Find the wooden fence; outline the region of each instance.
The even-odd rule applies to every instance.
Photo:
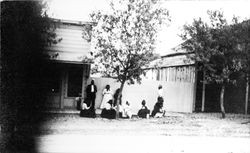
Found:
[[[158,87],[160,84],[163,86],[164,96],[164,107],[165,107],[167,111],[172,112],[190,112],[189,113],[193,111],[194,95],[194,83],[192,82],[173,82],[159,81],[153,80],[143,79],[141,83],[142,84],[125,85],[124,87],[122,99],[123,103],[127,101],[131,103],[132,110],[135,115],[141,107],[141,102],[143,99],[146,100],[147,106],[152,110],[157,100],[157,95]],[[102,92],[106,85],[108,84],[110,85],[113,92],[115,92],[116,89],[120,87],[120,83],[113,79],[109,78],[93,78],[94,79],[98,89],[96,100],[96,108],[99,108],[101,104],[102,98]],[[89,84],[92,78],[90,78],[89,77],[88,84]]]

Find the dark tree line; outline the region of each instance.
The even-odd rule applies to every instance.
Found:
[[[1,132],[6,133],[14,133],[19,130],[23,125],[27,124],[31,125],[40,123],[42,116],[39,112],[43,109],[46,96],[46,79],[46,75],[49,71],[50,66],[49,65],[45,47],[52,43],[56,43],[56,36],[54,32],[55,27],[50,18],[46,14],[46,4],[40,1],[3,1],[1,4],[1,106],[0,110],[1,114],[0,116],[1,120]],[[8,143],[8,139],[4,142]]]
[[[184,41],[182,48],[187,51],[191,53],[188,58],[197,62],[199,66],[198,68],[203,71],[203,88],[202,111],[204,111],[205,91],[205,83],[216,83],[221,85],[220,96],[220,105],[222,116],[222,118],[225,118],[224,98],[226,85],[231,84],[237,84],[237,79],[238,75],[243,73],[245,75],[246,83],[246,90],[245,113],[247,114],[248,103],[249,77],[249,57],[250,53],[249,51],[250,47],[249,43],[250,33],[250,24],[249,20],[247,20],[239,23],[237,18],[232,18],[232,23],[228,23],[224,16],[222,12],[216,11],[208,11],[210,22],[207,23],[201,20],[201,18],[195,19],[191,25],[184,25],[184,32],[181,36]]]

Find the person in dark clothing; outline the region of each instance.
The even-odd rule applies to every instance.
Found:
[[[92,109],[91,106],[87,106],[87,102],[88,103],[86,99],[82,104],[80,113],[80,117],[86,117],[95,118],[96,116],[95,109]]]
[[[146,105],[146,101],[144,99],[142,102],[142,107],[138,112],[138,117],[143,118],[148,118],[149,117],[150,111],[147,107]]]
[[[115,107],[117,105],[119,90],[120,92],[120,88],[118,88],[115,92],[114,97],[114,101],[113,106]],[[120,100],[119,103],[121,106],[122,100],[122,94],[119,99]]]
[[[81,105],[82,101],[81,97],[76,97],[75,99],[77,106],[77,110],[81,110]]]
[[[163,98],[162,97],[158,97],[158,99],[155,105],[151,115],[153,117],[163,117],[165,113],[165,111],[163,109]]]
[[[91,109],[95,109],[95,103],[97,88],[95,84],[94,85],[94,80],[91,80],[91,84],[88,85],[86,90],[87,96],[87,98],[90,104],[91,108]]]
[[[115,119],[116,117],[116,111],[112,108],[111,104],[112,106],[112,100],[109,100],[108,104],[110,105],[107,105],[103,110],[102,108],[101,117],[104,118],[111,119]]]

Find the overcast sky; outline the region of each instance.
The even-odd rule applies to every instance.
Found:
[[[236,0],[232,1],[228,0],[209,0],[205,1],[193,0],[178,1],[171,0],[169,1],[165,1],[164,6],[169,10],[171,17],[171,22],[169,27],[164,27],[162,31],[159,34],[159,42],[157,46],[157,53],[164,55],[171,53],[171,49],[181,43],[181,39],[179,38],[178,34],[180,34],[182,28],[185,23],[191,23],[193,19],[200,17],[207,21],[207,10],[222,10],[229,21],[232,19],[233,15],[240,17],[240,19],[250,18],[250,10],[249,8],[250,4],[250,0]],[[96,10],[109,11],[109,0],[47,0],[49,9],[49,15],[54,18],[65,19],[69,20],[90,21],[89,16],[90,13]]]

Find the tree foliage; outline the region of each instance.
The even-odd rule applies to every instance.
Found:
[[[239,58],[238,45],[239,47],[238,40],[239,40],[236,34],[235,26],[237,23],[237,19],[233,17],[232,24],[229,24],[225,18],[222,12],[216,11],[207,11],[211,22],[206,23],[200,19],[193,21],[192,25],[184,25],[184,34],[180,37],[185,41],[182,45],[182,48],[189,52],[194,53],[188,57],[198,63],[206,76],[204,81],[209,82],[215,82],[222,85],[221,89],[220,100],[220,105],[223,119],[225,116],[224,101],[225,85],[229,83],[236,83],[236,79],[235,74],[242,69],[242,65],[241,58]]]
[[[233,27],[234,29],[234,34],[236,38],[237,42],[237,47],[236,49],[239,61],[241,62],[241,66],[242,70],[245,74],[249,74],[250,72],[250,21],[249,19],[239,23],[237,20],[236,23]]]
[[[244,75],[245,81],[246,79],[245,100],[245,114],[249,113],[248,112],[249,91],[250,67],[250,21],[249,19],[240,23],[236,22],[237,24],[234,25],[235,37],[237,38],[237,48],[238,61],[240,62],[241,70],[241,71]]]
[[[218,11],[207,11],[210,18],[210,24],[205,22],[200,19],[194,19],[192,25],[184,25],[184,34],[181,36],[184,41],[182,48],[189,52],[195,53],[188,58],[202,64],[200,64],[202,70],[207,71],[206,80],[210,82],[223,83],[235,83],[235,79],[232,74],[240,70],[241,66],[240,62],[239,62],[236,50],[237,46],[237,43],[233,26],[229,24],[223,15],[223,13]]]
[[[160,7],[158,1],[154,0],[122,0],[117,3],[111,3],[111,12],[108,14],[104,14],[100,11],[91,14],[92,21],[96,23],[93,29],[92,34],[92,39],[95,44],[96,52],[94,52],[95,60],[96,64],[94,68],[96,71],[101,73],[105,76],[113,77],[122,82],[129,81],[129,83],[134,83],[134,80],[140,81],[140,76],[144,73],[143,69],[153,58],[157,33],[159,29],[161,24],[165,22],[169,18],[168,11]]]
[[[121,84],[117,100],[121,99],[122,92],[125,82],[132,84],[136,81],[141,82],[141,75],[144,74],[144,69],[150,61],[154,60],[154,52],[157,35],[160,25],[169,20],[169,15],[167,10],[161,7],[158,0],[120,0],[118,3],[111,2],[110,6],[111,10],[110,13],[105,14],[99,11],[91,14],[92,21],[94,22],[94,26],[90,35],[92,36],[92,41],[95,45],[95,50],[93,53],[95,61],[93,70],[102,74],[103,76],[116,78]],[[118,118],[119,106],[117,106],[117,116]],[[121,102],[115,102],[119,104]]]

